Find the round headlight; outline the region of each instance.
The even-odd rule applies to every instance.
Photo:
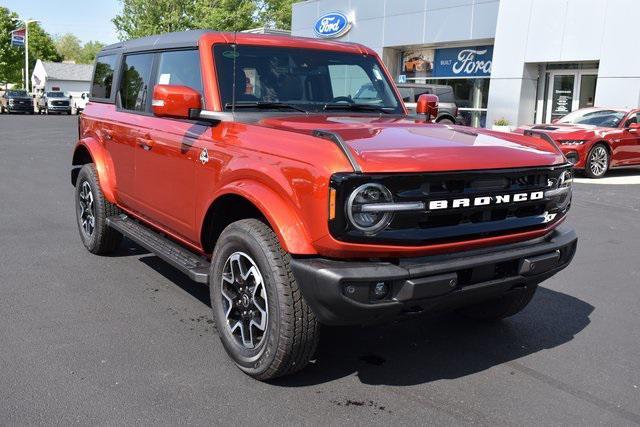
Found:
[[[348,217],[352,225],[359,230],[369,234],[373,234],[385,228],[391,221],[393,214],[389,212],[377,212],[374,210],[363,208],[363,206],[381,203],[391,203],[393,200],[390,190],[382,185],[374,183],[368,183],[360,186],[353,191],[348,199],[346,208]]]
[[[567,187],[572,185],[573,179],[573,174],[571,170],[566,170],[560,175],[559,180],[558,187]]]

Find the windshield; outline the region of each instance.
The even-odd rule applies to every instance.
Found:
[[[624,112],[609,110],[578,110],[567,115],[558,120],[557,123],[575,124],[579,124],[613,128],[618,127],[621,121],[625,116]]]
[[[249,46],[215,45],[214,53],[223,107],[230,109],[235,102],[235,108],[288,109],[305,111],[350,110],[361,112],[388,113],[404,113],[377,60],[373,57],[364,55],[306,49],[257,46]]]
[[[47,95],[49,97],[64,97],[64,93],[62,92],[48,92]]]
[[[11,90],[7,92],[8,96],[15,97],[19,97],[23,96],[24,97],[28,96],[27,92],[22,90]]]

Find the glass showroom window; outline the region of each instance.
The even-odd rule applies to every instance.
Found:
[[[490,82],[490,78],[433,78],[431,79],[421,79],[415,83],[446,85],[452,86],[459,113],[464,119],[465,124],[475,127],[486,127],[487,102]]]

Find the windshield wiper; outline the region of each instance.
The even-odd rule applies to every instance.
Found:
[[[308,113],[308,111],[298,107],[291,104],[284,103],[280,102],[262,101],[244,101],[235,103],[235,108],[250,108],[267,109],[271,108],[278,109],[285,108],[290,109],[301,112]],[[234,104],[230,103],[225,104],[225,109],[230,109],[234,108]]]
[[[342,109],[360,111],[372,111],[381,112],[387,114],[392,114],[396,109],[392,107],[386,107],[367,104],[349,103],[328,103],[323,106],[323,110],[338,110]]]

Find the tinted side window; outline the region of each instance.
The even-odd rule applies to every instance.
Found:
[[[416,103],[419,97],[420,96],[424,94],[432,94],[435,92],[430,88],[416,88],[415,91],[415,101]]]
[[[414,94],[413,89],[405,87],[400,87],[399,89],[398,87],[401,96],[404,102],[415,102],[414,99]]]
[[[441,102],[452,103],[456,102],[455,101],[453,94],[453,90],[450,88],[444,88],[439,91],[438,95]]]
[[[203,93],[201,76],[199,52],[196,50],[190,50],[186,51],[170,51],[161,53],[158,67],[157,84],[167,84],[182,85],[190,87],[202,94]]]
[[[120,86],[121,105],[123,109],[138,111],[145,111],[151,88],[149,88],[151,71],[154,57],[154,54],[137,54],[124,56],[123,75]]]
[[[93,79],[91,95],[94,98],[110,98],[112,88],[114,72],[117,56],[115,55],[109,55],[107,56],[102,56],[97,58],[95,66],[94,79]]]

